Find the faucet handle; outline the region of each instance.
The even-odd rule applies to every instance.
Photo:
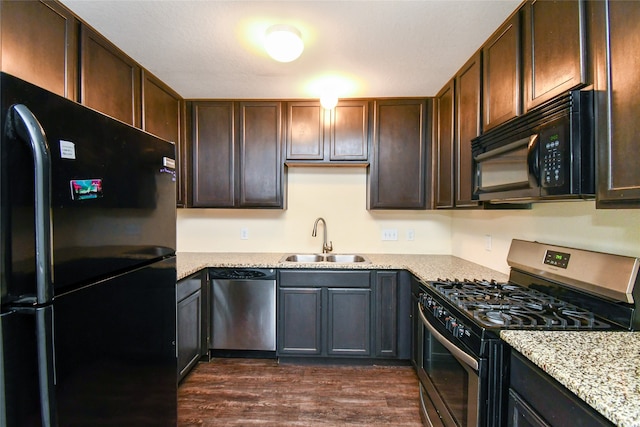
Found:
[[[326,253],[331,252],[333,249],[332,241],[328,242],[330,243],[324,245],[323,248],[323,252]]]

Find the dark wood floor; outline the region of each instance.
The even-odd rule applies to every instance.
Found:
[[[178,426],[385,426],[420,426],[417,377],[411,366],[341,366],[279,364],[273,359],[237,359],[214,359],[210,362],[201,362],[180,385],[178,396]]]

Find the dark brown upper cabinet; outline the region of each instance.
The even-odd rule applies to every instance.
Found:
[[[236,119],[236,113],[233,102],[202,101],[204,102],[193,102],[192,109],[192,140],[191,165],[192,183],[190,187],[192,192],[190,205],[194,207],[233,207],[235,203],[235,175],[236,147],[237,143],[235,134],[237,126]]]
[[[583,1],[534,0],[526,3],[523,9],[524,25],[523,39],[524,81],[524,106],[527,111],[564,92],[587,83],[585,13],[585,5]]]
[[[78,29],[78,22],[71,12],[56,2],[44,1],[0,1],[0,12],[1,69],[5,72],[32,83],[57,94],[73,100],[77,99]]]
[[[640,79],[640,58],[637,53],[640,42],[640,1],[605,1],[590,3],[593,34],[594,69],[596,96],[596,117],[597,165],[597,189],[596,204],[598,208],[640,208],[640,169],[638,165],[638,154],[640,150],[640,119]]]
[[[364,162],[368,160],[369,101],[347,100],[340,101],[334,109],[330,110],[324,109],[317,101],[292,101],[287,104],[286,160],[291,163],[308,163],[349,162],[353,163]]]
[[[175,143],[176,151],[176,175],[177,183],[176,190],[177,206],[185,206],[186,181],[184,177],[186,153],[185,154],[184,101],[178,94],[157,78],[143,69],[142,86],[142,128],[148,132]]]
[[[434,100],[434,186],[435,204],[436,208],[454,208],[454,203],[455,168],[454,167],[454,102],[455,84],[453,78],[444,86],[436,96]]]
[[[239,207],[265,207],[280,208],[284,207],[283,170],[283,164],[281,155],[282,139],[282,108],[280,102],[239,102],[240,119],[239,138]]]
[[[368,173],[368,209],[426,209],[428,197],[426,177],[431,173],[427,163],[430,132],[427,119],[430,113],[431,100],[410,98],[412,99],[391,99],[375,101],[371,164]]]
[[[283,164],[281,156],[282,110],[280,102],[260,101],[253,102],[213,101],[197,101],[192,103],[192,121],[191,206],[196,207],[225,208],[280,208],[284,207]]]
[[[475,207],[479,205],[478,201],[473,199],[474,173],[475,166],[472,155],[471,144],[472,139],[480,135],[481,131],[481,72],[482,68],[481,59],[481,53],[477,52],[461,69],[455,76],[455,136],[455,168],[456,172],[455,187],[455,207]]]
[[[483,46],[482,50],[483,66],[484,70],[483,77],[483,132],[495,127],[521,114],[521,53],[520,30],[520,16],[517,11],[493,34]]]
[[[451,208],[474,207],[479,206],[478,200],[473,200],[473,180],[474,164],[471,149],[471,140],[480,134],[481,86],[481,55],[478,51],[458,72],[453,79],[446,84],[436,96],[434,100],[434,196],[436,208]]]
[[[141,69],[135,62],[106,39],[87,26],[82,25],[81,30],[80,101],[84,104],[117,119],[134,126],[140,127],[141,119]]]

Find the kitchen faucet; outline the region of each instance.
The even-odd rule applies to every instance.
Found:
[[[317,226],[319,221],[323,221],[322,222],[324,226],[323,241],[322,253],[327,253],[333,251],[332,242],[327,243],[327,227],[326,222],[322,217],[318,217],[315,221],[312,233],[312,237],[316,237],[317,233]]]

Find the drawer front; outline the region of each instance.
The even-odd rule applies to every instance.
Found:
[[[329,271],[325,270],[318,271],[316,270],[281,270],[279,273],[279,287],[329,287],[352,288],[370,288],[370,271],[356,271],[334,270]]]

